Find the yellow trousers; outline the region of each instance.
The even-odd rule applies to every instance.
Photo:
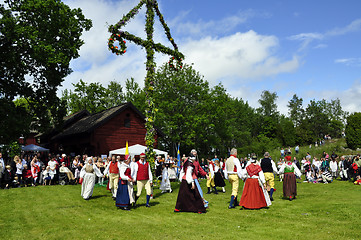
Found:
[[[274,183],[274,174],[269,172],[265,172],[264,174],[267,187],[272,188],[274,188],[275,184]]]
[[[118,189],[119,175],[120,174],[109,173],[109,188],[112,189],[116,190]]]
[[[208,187],[212,187],[210,186],[214,187],[215,186],[214,179],[215,178],[212,178],[210,173],[208,174],[209,178],[210,179],[207,179],[206,187],[207,186]]]
[[[139,197],[141,195],[143,187],[144,189],[145,187],[146,193],[147,195],[151,195],[151,190],[150,181],[148,180],[137,180],[137,192],[136,196]]]
[[[228,179],[232,187],[232,194],[235,198],[236,197],[238,193],[239,183],[239,179],[237,174],[232,174],[228,176]]]

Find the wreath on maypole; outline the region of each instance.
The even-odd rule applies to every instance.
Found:
[[[153,95],[155,78],[155,71],[156,65],[154,59],[154,55],[155,51],[172,56],[168,63],[171,69],[178,71],[182,69],[182,60],[184,59],[184,55],[178,51],[178,47],[171,35],[170,30],[165,21],[163,16],[159,10],[157,0],[141,0],[138,5],[125,15],[123,17],[119,22],[114,25],[109,26],[108,31],[112,34],[108,40],[108,49],[117,55],[121,55],[125,54],[127,49],[126,40],[132,42],[145,48],[147,56],[146,67],[147,74],[145,80],[146,104],[147,108],[145,113],[146,121],[145,125],[147,132],[146,131],[145,141],[147,148],[146,157],[153,167],[154,165],[155,154],[154,150],[155,136],[156,131],[154,127],[154,122],[156,118],[156,114],[157,110],[155,106]],[[147,38],[143,39],[132,34],[126,31],[122,31],[121,28],[125,26],[128,22],[138,14],[143,5],[146,5],[147,10],[146,13],[146,19],[145,30]],[[159,43],[154,43],[153,39],[155,15],[157,15],[164,29],[166,35],[173,47],[173,49],[166,47]]]

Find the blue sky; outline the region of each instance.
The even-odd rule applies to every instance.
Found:
[[[287,115],[287,103],[295,93],[304,99],[305,108],[311,99],[319,100],[323,98],[327,100],[339,98],[345,110],[352,112],[361,110],[361,0],[319,0],[315,1],[307,0],[298,1],[286,0],[258,0],[250,1],[230,0],[220,1],[190,0],[158,0],[161,11],[181,52],[185,54],[185,62],[194,66],[212,86],[221,82],[231,95],[249,102],[252,107],[259,107],[258,100],[263,90],[278,92],[278,110]],[[85,42],[80,51],[80,57],[72,62],[73,73],[67,77],[61,89],[68,88],[81,79],[87,82],[99,82],[105,85],[114,80],[124,84],[126,79],[132,77],[143,86],[145,74],[145,53],[141,48],[130,43],[126,55],[116,56],[107,50],[107,25],[116,23],[132,8],[140,1],[132,0],[67,0],[63,2],[73,7],[80,7],[87,18],[93,19],[93,28],[82,36]],[[124,29],[145,38],[144,28],[145,8]],[[168,45],[160,24],[156,21],[155,40]],[[167,61],[168,56],[157,54],[156,59],[158,66]]]

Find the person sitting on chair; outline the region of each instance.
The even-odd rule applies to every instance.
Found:
[[[62,162],[62,164],[60,168],[59,167],[59,171],[60,173],[64,173],[66,174],[68,178],[71,183],[75,181],[74,175],[73,174],[68,167],[65,166],[65,162]]]

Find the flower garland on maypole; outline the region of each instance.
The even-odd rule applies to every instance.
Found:
[[[141,0],[139,4],[135,7],[118,22],[114,25],[111,25],[108,30],[111,34],[108,43],[109,50],[118,55],[123,55],[126,51],[126,40],[132,42],[145,48],[147,57],[146,66],[146,70],[147,72],[145,80],[146,103],[147,107],[145,115],[146,117],[146,121],[145,125],[147,132],[146,131],[145,142],[147,147],[146,156],[151,165],[153,170],[155,156],[154,147],[156,131],[154,127],[154,122],[156,118],[156,114],[157,110],[155,106],[153,95],[154,92],[155,72],[156,65],[154,59],[154,55],[155,51],[163,53],[171,56],[168,63],[171,68],[177,71],[181,70],[183,66],[182,61],[184,55],[178,51],[178,48],[171,35],[170,30],[166,23],[165,23],[163,15],[159,11],[157,0]],[[132,17],[133,19],[145,3],[147,9],[146,14],[146,23],[145,30],[147,39],[145,40],[129,33],[130,32],[119,30],[129,22]],[[174,49],[171,49],[159,43],[154,43],[153,39],[155,15],[159,16],[159,20],[163,27],[166,35],[168,39],[171,43]]]

